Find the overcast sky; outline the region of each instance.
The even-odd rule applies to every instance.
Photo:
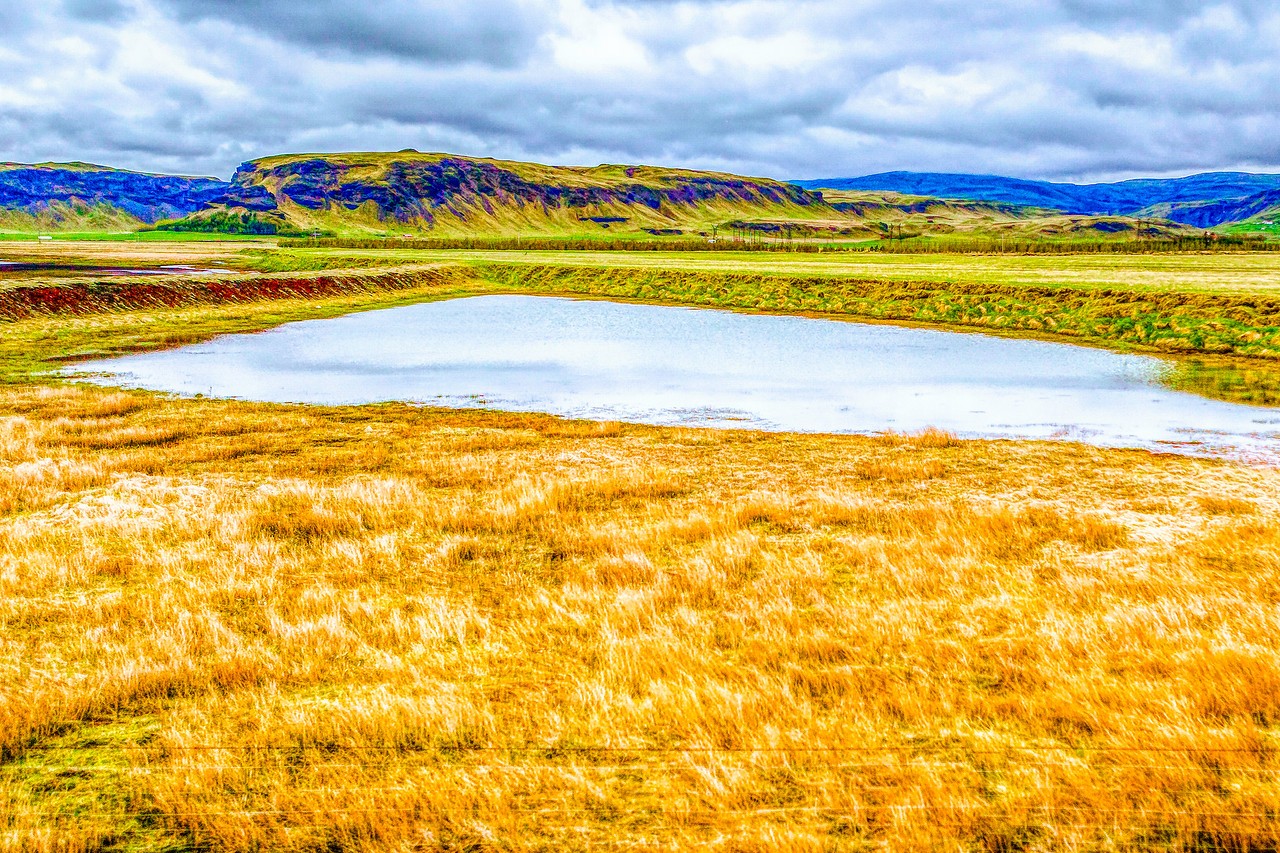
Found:
[[[1261,0],[1217,3],[1186,0],[687,0],[0,0],[0,161],[84,160],[143,170],[227,176],[245,159],[280,153],[407,148],[563,164],[646,163],[720,169],[785,178],[849,176],[896,169],[998,173],[1050,179],[1104,179],[1225,169],[1280,170],[1280,2]]]

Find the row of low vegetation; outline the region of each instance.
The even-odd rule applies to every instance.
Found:
[[[318,237],[307,236],[281,241],[284,249],[397,249],[401,250],[570,251],[729,252],[793,252],[797,253],[866,252],[901,254],[1151,254],[1193,252],[1237,252],[1280,251],[1280,241],[1231,236],[1101,240],[1080,238],[1063,240],[985,237],[914,237],[905,239],[852,241],[789,240],[758,237],[753,239],[695,236],[677,238],[531,237],[388,238]]]
[[[1058,239],[940,236],[877,241],[867,250],[897,254],[946,254],[950,253],[1007,254],[1153,254],[1195,252],[1280,252],[1280,241],[1241,236],[1207,236],[1127,238],[1105,240],[1084,238]]]
[[[451,281],[469,281],[470,277],[462,267],[420,267],[408,271],[386,270],[348,270],[332,273],[293,273],[285,275],[254,274],[225,278],[217,277],[125,278],[101,281],[69,281],[57,283],[26,282],[19,286],[0,289],[0,320],[14,320],[26,317],[161,309],[195,305],[221,305],[272,300],[298,299],[307,300],[338,296],[406,290]]]
[[[307,238],[282,241],[281,246],[287,249],[368,249],[427,250],[531,251],[555,250],[572,251],[725,252],[735,251],[774,252],[796,251],[809,252],[831,251],[838,247],[818,244],[789,244],[780,242],[735,240],[727,238],[711,239],[696,236],[677,238],[650,238],[639,236],[632,238],[552,237],[376,238]]]

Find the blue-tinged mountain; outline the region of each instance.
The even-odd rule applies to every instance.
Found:
[[[264,158],[244,164],[230,180],[139,173],[80,163],[24,165],[0,162],[0,231],[134,231],[145,228],[178,231],[288,235],[320,233],[385,236],[418,235],[714,235],[719,231],[790,238],[877,239],[894,232],[925,235],[1012,231],[1055,237],[1080,233],[1126,236],[1190,232],[1186,226],[1207,227],[1250,219],[1270,228],[1280,203],[1280,175],[1213,174],[1169,181],[1147,180],[1095,185],[1059,184],[989,176],[895,173],[860,178],[788,183],[766,178],[662,167],[615,165],[564,167],[406,150],[397,152],[308,154]]]
[[[891,172],[860,177],[797,181],[797,185],[807,189],[890,192],[933,197],[1014,204],[1047,208],[1074,215],[1160,217],[1184,224],[1205,228],[1247,219],[1280,204],[1280,174],[1258,174],[1234,172],[1209,173],[1174,179],[1142,179],[1100,184],[1077,184],[1027,180],[990,175],[934,173]]]
[[[1275,219],[1280,213],[1280,188],[1239,199],[1229,199],[1221,201],[1186,202],[1153,205],[1144,212],[1150,215],[1171,219],[1200,228],[1211,228],[1227,223],[1241,223],[1265,215]]]
[[[162,220],[186,216],[205,207],[225,194],[230,184],[215,178],[185,177],[140,173],[81,163],[27,165],[0,162],[0,224],[13,228],[90,229],[128,230]]]

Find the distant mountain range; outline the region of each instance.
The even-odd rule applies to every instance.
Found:
[[[1076,184],[1026,180],[989,175],[901,172],[890,172],[860,177],[794,181],[797,186],[813,190],[828,189],[871,192],[890,192],[929,197],[1005,203],[1047,208],[1075,215],[1102,215],[1162,218],[1205,229],[1248,219],[1280,206],[1280,174],[1258,174],[1234,172],[1206,173],[1178,179],[1142,179],[1100,184]]]
[[[405,150],[393,153],[286,155],[245,162],[229,182],[208,178],[184,178],[119,171],[86,164],[0,164],[0,225],[23,230],[45,225],[66,230],[102,224],[139,227],[155,225],[168,230],[257,234],[430,232],[439,234],[578,233],[621,231],[660,233],[713,232],[720,224],[744,218],[810,216],[807,208],[830,213],[821,196],[782,181],[709,172],[642,166],[561,167]]]
[[[148,227],[178,231],[289,235],[321,232],[349,235],[641,235],[722,234],[779,239],[876,239],[895,236],[992,235],[1055,239],[1175,236],[1253,218],[1265,225],[1280,212],[1280,175],[1216,173],[1171,180],[1137,180],[1111,184],[1079,185],[977,175],[895,172],[863,177],[790,182],[720,173],[646,166],[565,167],[413,151],[288,155],[257,159],[241,166],[230,180],[141,173],[82,163],[0,164],[0,231],[130,231]]]
[[[165,219],[187,216],[221,197],[231,185],[215,178],[192,178],[132,172],[84,163],[36,164],[0,163],[0,210],[28,217],[34,222],[56,224],[59,219],[74,220],[100,218],[123,222],[152,223]]]

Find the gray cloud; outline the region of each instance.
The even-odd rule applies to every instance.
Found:
[[[122,20],[130,14],[131,8],[122,0],[63,0],[63,7],[67,15],[74,19],[93,21],[114,22]]]
[[[64,0],[60,6],[29,0],[0,4],[7,45],[0,47],[0,160],[88,159],[137,168],[227,175],[242,159],[284,152],[414,148],[557,163],[650,162],[790,177],[837,176],[901,168],[1010,173],[1034,177],[1095,178],[1241,167],[1280,168],[1280,10],[1268,1],[1004,0],[982,4],[919,0],[909,10],[886,0],[482,0],[448,5],[426,0],[316,0]]]
[[[294,0],[162,0],[159,4],[181,22],[214,21],[258,32],[267,37],[313,49],[337,51],[354,55],[391,54],[423,62],[471,60],[511,66],[525,58],[538,34],[536,17],[518,0],[486,0],[482,2],[440,3],[429,0],[378,0],[374,2],[352,2],[348,0],[312,0],[303,4]]]

